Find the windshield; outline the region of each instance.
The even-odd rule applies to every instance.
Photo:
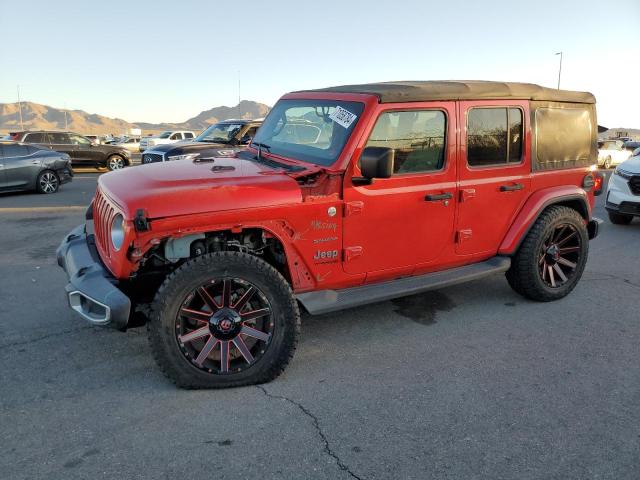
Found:
[[[364,108],[363,103],[332,100],[292,100],[280,100],[270,112],[252,142],[252,146],[264,148],[268,153],[325,166],[331,165],[336,161],[353,130]]]
[[[243,126],[243,124],[217,123],[209,127],[196,138],[195,141],[205,142],[228,143],[234,138]]]
[[[173,132],[169,131],[167,131],[160,133],[158,136],[158,138],[164,139],[168,138],[171,134]]]

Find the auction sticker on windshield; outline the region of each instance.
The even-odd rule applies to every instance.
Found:
[[[335,110],[329,116],[330,119],[339,124],[345,128],[349,128],[354,121],[355,121],[358,116],[353,113],[339,106],[337,106]]]

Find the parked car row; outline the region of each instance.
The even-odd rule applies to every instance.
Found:
[[[145,164],[178,160],[192,160],[205,158],[227,153],[231,154],[248,145],[261,124],[261,120],[226,120],[212,125],[191,141],[153,146],[144,151],[142,155],[141,163]]]

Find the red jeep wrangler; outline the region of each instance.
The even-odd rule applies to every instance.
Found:
[[[599,221],[591,217],[594,195],[600,192],[602,179],[594,171],[597,157],[595,100],[592,94],[548,89],[528,83],[453,82],[402,82],[337,87],[287,94],[274,106],[247,150],[229,157],[146,165],[102,175],[85,224],[70,232],[58,249],[58,261],[70,278],[66,288],[71,308],[91,323],[125,328],[147,320],[151,348],[160,367],[177,385],[190,388],[236,386],[270,381],[282,372],[294,353],[300,326],[300,305],[311,314],[331,312],[443,287],[503,272],[516,293],[540,302],[562,298],[576,286],[586,265],[589,240],[597,235]]]

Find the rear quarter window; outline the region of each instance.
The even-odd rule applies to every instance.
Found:
[[[581,107],[577,106],[572,108],[562,107],[540,107],[535,110],[536,164],[538,169],[569,168],[581,166],[586,166],[596,162],[592,158],[597,146],[593,128],[593,120],[590,107]]]

